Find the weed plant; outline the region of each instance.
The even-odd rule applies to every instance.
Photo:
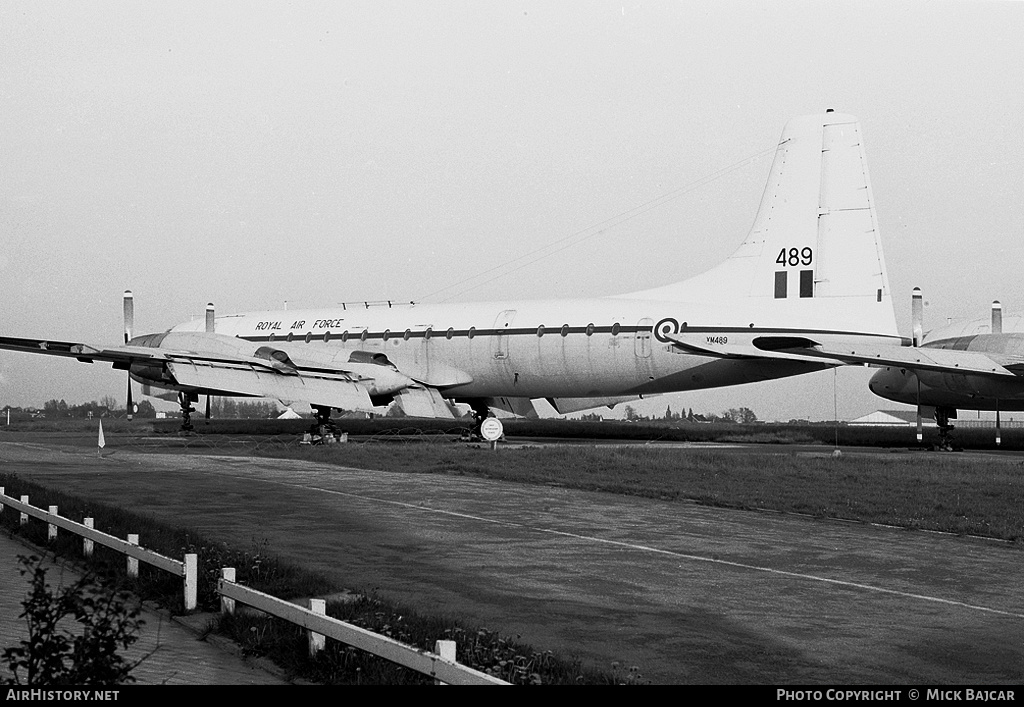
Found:
[[[30,591],[22,603],[22,616],[27,622],[28,638],[2,651],[2,658],[7,664],[11,676],[6,682],[11,685],[56,686],[104,686],[135,682],[130,673],[136,664],[125,659],[120,652],[135,643],[143,621],[139,617],[141,610],[133,594],[119,587],[117,581],[90,572],[63,586],[54,588],[46,576],[49,570],[44,559],[34,555],[19,555],[20,575],[29,577]]]

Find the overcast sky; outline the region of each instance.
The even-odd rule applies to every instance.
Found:
[[[832,108],[860,117],[901,332],[909,336],[910,289],[924,288],[926,329],[950,319],[986,317],[992,299],[1002,300],[1007,316],[1024,311],[1019,268],[1024,259],[1024,3],[1016,2],[518,2],[58,2],[5,0],[0,6],[0,236],[0,334],[115,344],[120,340],[122,291],[136,293],[136,333],[161,330],[199,315],[211,300],[220,313],[380,299],[439,301],[608,295],[678,281],[714,265],[741,243],[753,221],[781,127],[794,116]],[[645,413],[690,407],[699,412],[749,406],[763,419],[824,418],[855,416],[893,405],[865,391],[870,370],[845,369],[767,384],[674,395],[644,404]],[[51,398],[80,402],[123,393],[123,373],[72,362],[0,351],[0,404],[39,405]],[[596,226],[670,193],[676,197],[602,230]]]

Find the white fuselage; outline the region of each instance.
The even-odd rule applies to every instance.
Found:
[[[765,310],[740,301],[719,306],[613,298],[555,301],[490,302],[452,305],[348,305],[344,308],[253,313],[216,317],[215,332],[251,342],[251,349],[266,345],[286,352],[298,366],[345,362],[353,351],[382,353],[406,375],[444,391],[445,397],[600,398],[641,395],[740,384],[804,373],[824,367],[817,363],[727,359],[688,354],[658,335],[657,327],[706,333],[707,337],[739,342],[768,334],[812,333],[818,339],[868,340],[877,343],[881,335],[828,329],[826,316],[817,326],[794,328],[781,321],[765,320]],[[173,332],[202,331],[203,321],[176,326]]]

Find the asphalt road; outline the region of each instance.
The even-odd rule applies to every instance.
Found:
[[[152,454],[113,449],[100,459],[92,449],[48,443],[0,442],[0,468],[76,494],[124,506],[164,520],[196,528],[209,538],[246,548],[266,541],[271,551],[328,574],[342,586],[377,592],[423,612],[445,613],[604,668],[635,666],[645,679],[656,683],[1011,684],[1024,680],[1024,555],[1018,546],[991,541],[849,523],[450,476],[385,473],[300,462],[197,454]]]

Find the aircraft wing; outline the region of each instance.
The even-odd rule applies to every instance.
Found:
[[[694,354],[723,358],[765,359],[817,362],[832,365],[857,364],[878,367],[887,366],[954,374],[965,374],[1004,377],[1015,377],[1024,373],[1018,363],[1004,365],[985,352],[919,347],[873,346],[869,344],[835,344],[823,345],[809,338],[797,336],[761,336],[731,344],[710,343],[706,334],[679,334],[667,336],[677,347]]]
[[[70,357],[89,363],[96,360],[127,363],[163,357],[159,349],[126,346],[102,349],[84,343],[9,337],[0,337],[0,350],[8,350],[56,356]]]
[[[366,386],[335,376],[289,376],[274,372],[239,366],[209,365],[192,361],[177,361],[168,364],[169,372],[179,385],[202,390],[216,391],[221,394],[273,398],[288,404],[302,402],[345,409],[368,410],[373,408]]]
[[[451,417],[452,413],[437,389],[415,372],[406,375],[384,357],[368,352],[351,352],[351,360],[292,361],[285,352],[267,347],[258,347],[243,340],[214,334],[189,334],[176,340],[183,348],[127,345],[104,348],[77,342],[0,337],[0,349],[73,358],[83,362],[110,362],[114,368],[131,371],[132,377],[146,384],[177,390],[188,390],[203,394],[267,397],[291,404],[300,402],[312,405],[353,410],[372,410],[375,404],[395,398],[410,416]],[[465,382],[466,376],[444,371],[441,379]],[[247,355],[251,347],[256,355]]]
[[[88,363],[96,361],[111,362],[115,368],[125,369],[133,363],[157,363],[161,364],[178,360],[190,360],[212,363],[242,363],[271,370],[275,369],[273,361],[253,357],[227,356],[216,353],[206,353],[191,351],[180,351],[149,347],[128,345],[102,348],[82,343],[8,337],[0,337],[0,350],[8,350],[56,356],[69,357]]]

